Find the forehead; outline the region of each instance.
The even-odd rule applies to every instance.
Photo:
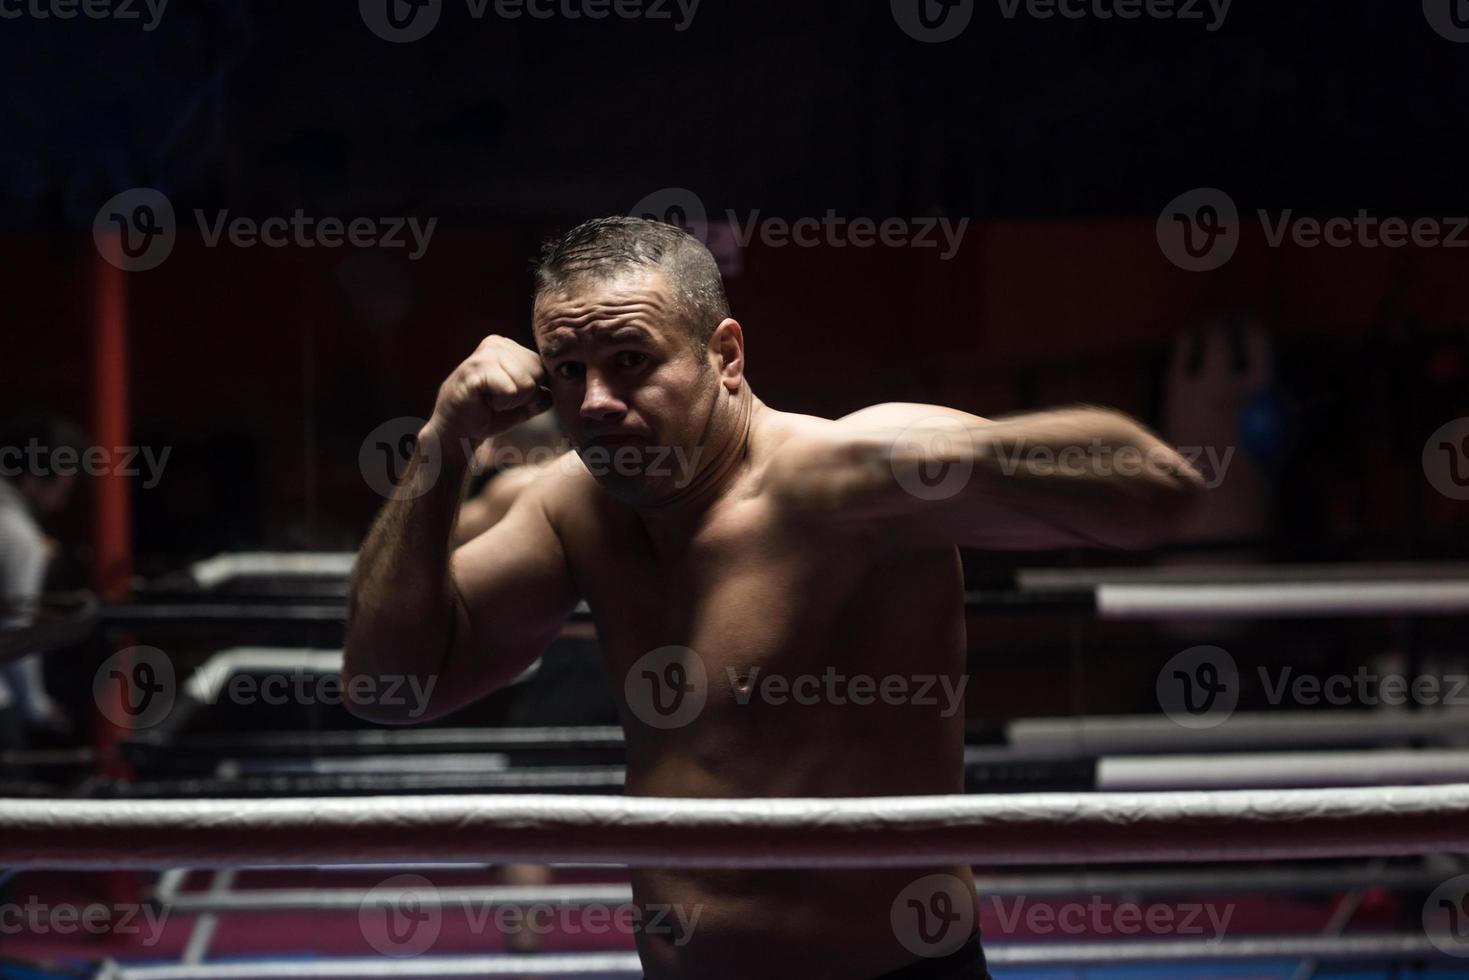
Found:
[[[672,290],[663,269],[648,267],[631,270],[608,277],[588,276],[576,277],[562,287],[544,291],[536,297],[533,315],[533,329],[537,343],[544,348],[548,341],[557,347],[599,337],[618,329],[630,327],[640,328],[655,336],[664,336],[679,329]]]

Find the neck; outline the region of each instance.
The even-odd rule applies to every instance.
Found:
[[[764,407],[745,382],[733,396],[720,395],[704,428],[710,437],[701,446],[693,478],[687,484],[659,502],[637,508],[637,513],[651,535],[656,537],[675,536],[685,533],[698,524],[712,507],[730,493],[747,469],[751,436],[756,418]]]

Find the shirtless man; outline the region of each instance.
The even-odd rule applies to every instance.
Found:
[[[641,796],[719,798],[913,796],[963,793],[964,711],[941,697],[902,697],[900,692],[963,690],[966,650],[963,584],[957,548],[1144,547],[1161,540],[1197,498],[1203,481],[1188,463],[1135,422],[1113,411],[1081,407],[991,421],[937,406],[885,403],[834,421],[776,411],[756,397],[747,378],[744,328],[731,318],[717,266],[703,244],[675,228],[637,218],[589,221],[546,249],[539,271],[532,329],[538,352],[492,335],[444,381],[412,466],[435,454],[440,470],[428,491],[388,503],[363,546],[354,579],[344,678],[413,675],[438,678],[428,718],[442,715],[511,681],[556,636],[580,598],[591,606],[627,735],[626,793]],[[698,915],[691,932],[639,930],[638,950],[649,978],[985,977],[968,867],[850,871],[632,870],[635,904]],[[504,520],[456,551],[450,545],[471,447],[552,407],[576,451],[519,495]],[[363,716],[386,724],[409,721],[392,707],[358,707]],[[939,917],[910,929],[901,920],[909,908]],[[835,322],[830,342],[849,342]]]

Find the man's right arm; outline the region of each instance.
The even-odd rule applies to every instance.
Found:
[[[457,553],[450,543],[470,461],[463,450],[545,408],[538,356],[501,338],[491,338],[443,384],[434,418],[425,428],[398,494],[382,511],[358,556],[352,584],[343,676],[346,703],[361,717],[387,724],[416,722],[442,716],[508,683],[521,673],[556,635],[576,604],[565,552],[549,515],[568,480],[564,472],[549,475],[521,495],[504,519]],[[441,471],[426,489],[415,482],[431,455],[437,457]],[[374,695],[391,693],[403,704],[390,704]]]

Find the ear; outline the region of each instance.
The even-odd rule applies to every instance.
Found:
[[[743,332],[740,324],[731,317],[721,322],[710,338],[708,349],[714,367],[724,387],[731,392],[738,391],[742,385],[745,364]]]

